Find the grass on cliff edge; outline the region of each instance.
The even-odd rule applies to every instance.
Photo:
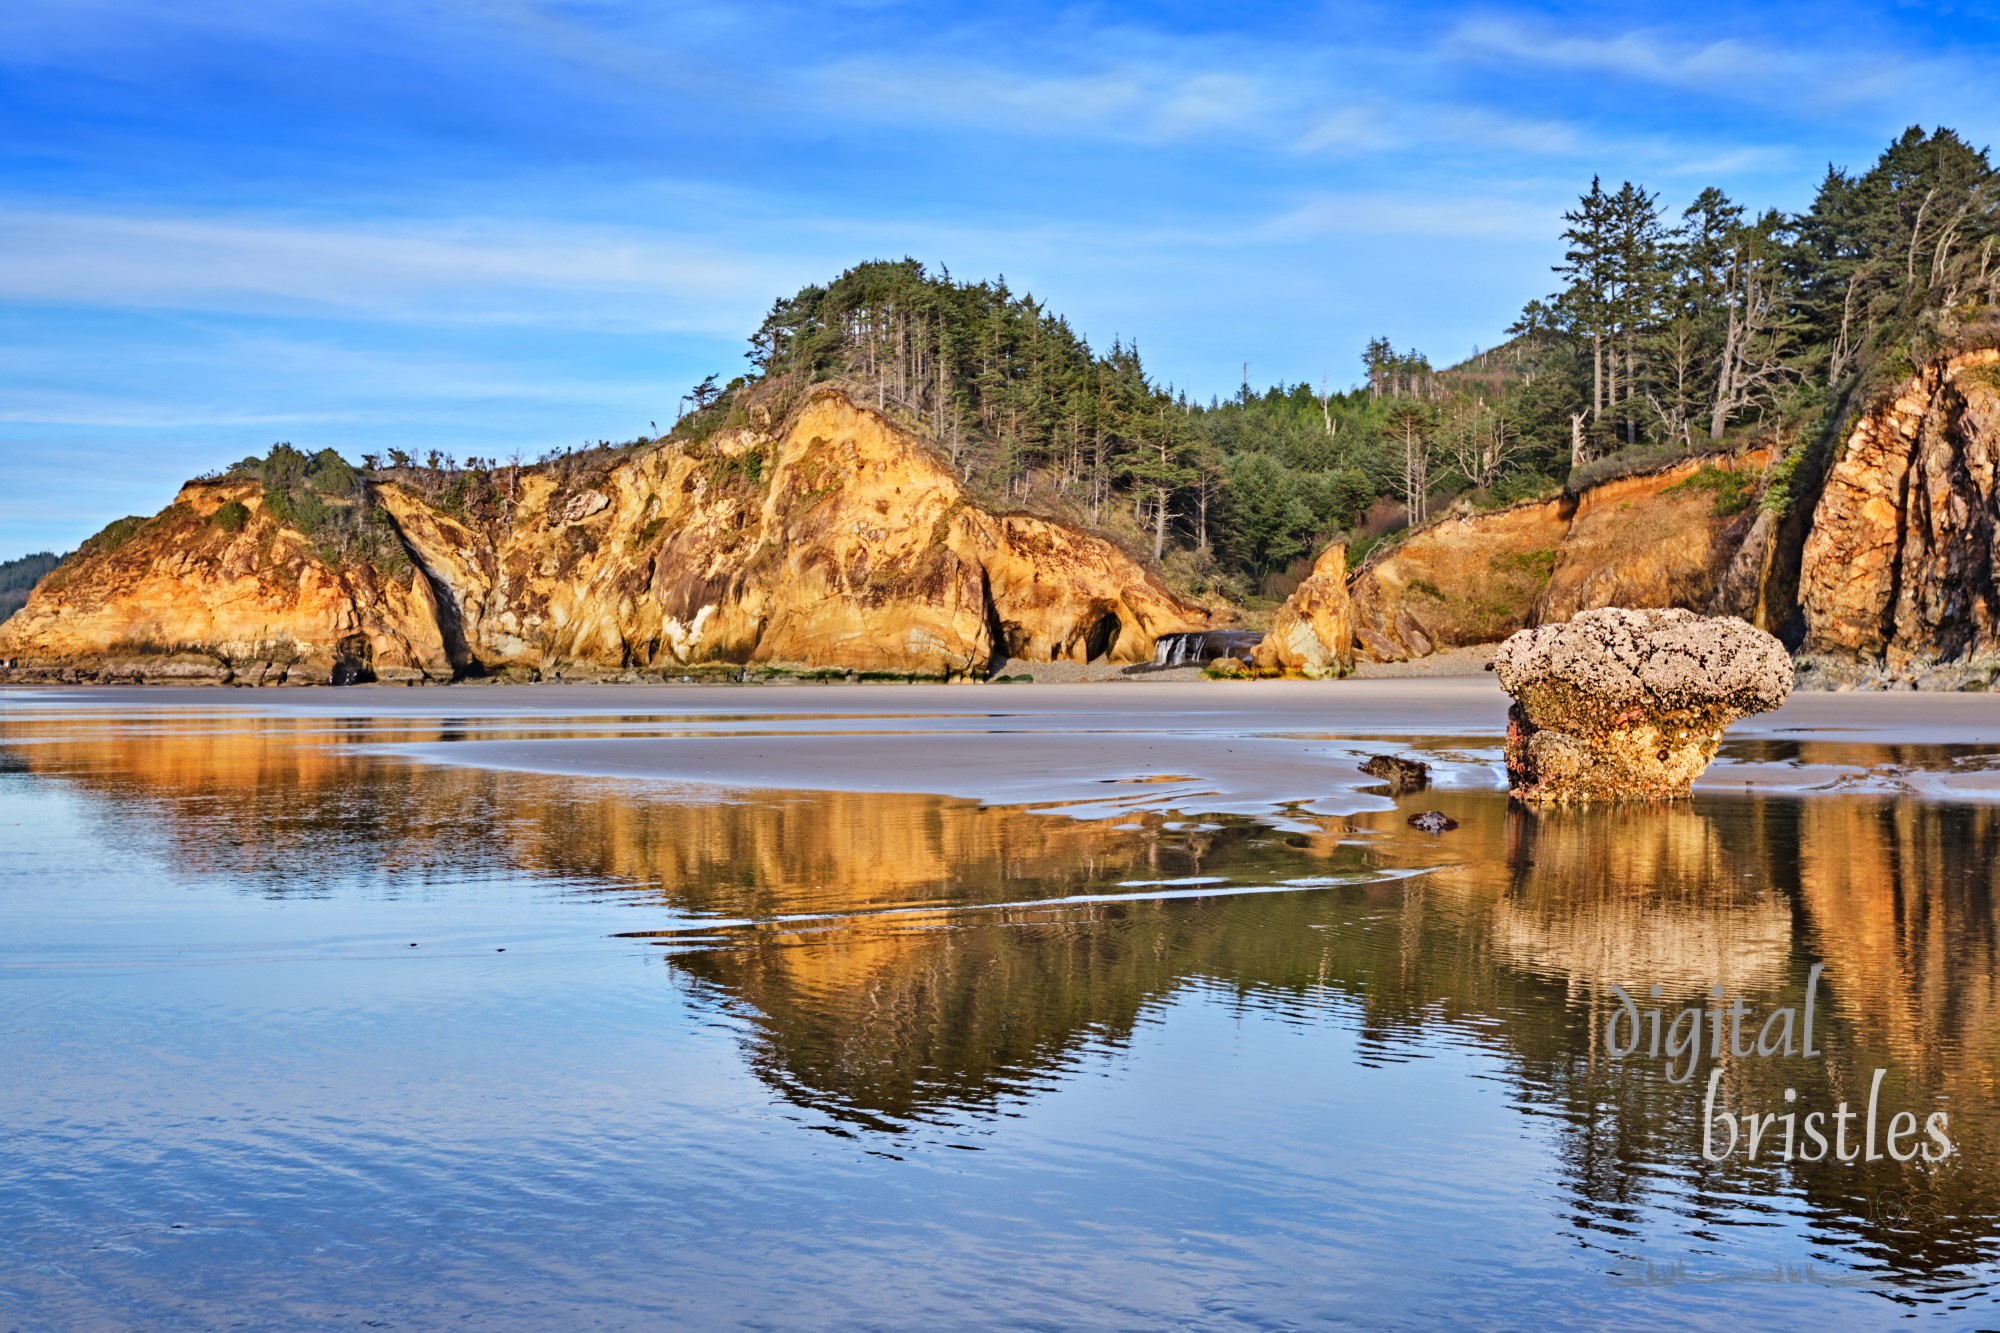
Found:
[[[1733,516],[1745,510],[1755,502],[1758,492],[1758,478],[1747,470],[1733,470],[1721,468],[1711,463],[1704,463],[1695,473],[1666,489],[1667,493],[1689,492],[1699,490],[1713,492],[1712,515],[1719,517]]]

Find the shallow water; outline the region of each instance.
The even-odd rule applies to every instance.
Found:
[[[1270,821],[1145,808],[1097,819],[898,793],[717,792],[688,784],[422,763],[465,741],[673,731],[675,718],[259,717],[170,708],[74,709],[43,702],[0,714],[0,1223],[0,1328],[430,1327],[1673,1327],[1996,1325],[2000,921],[1993,900],[2000,806],[1942,804],[1895,792],[1701,796],[1680,809],[1531,815],[1490,789],[1432,790],[1389,808]],[[1946,1111],[1957,1154],[1943,1163],[1702,1160],[1704,1064],[1688,1083],[1606,1048],[1614,982],[1674,1010],[1719,985],[1760,1014],[1798,1001],[1818,964],[1817,1058],[1729,1059],[1727,1104],[1770,1111],[1863,1102],[1879,1068],[1882,1110]],[[1989,765],[1992,749],[1822,754],[1745,741],[1744,764]],[[1404,822],[1432,807],[1460,823],[1433,837]],[[801,725],[751,715],[730,722],[747,736]]]

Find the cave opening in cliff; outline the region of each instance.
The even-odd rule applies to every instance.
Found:
[[[1094,662],[1108,658],[1115,647],[1123,626],[1115,613],[1106,611],[1094,622],[1084,634],[1085,657],[1087,661]]]
[[[357,633],[345,636],[337,642],[329,684],[339,686],[372,683],[377,679],[373,668],[373,647],[367,635]]]

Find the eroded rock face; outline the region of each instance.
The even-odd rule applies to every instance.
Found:
[[[450,518],[407,489],[386,487],[382,496],[419,560],[447,590],[462,620],[466,658],[481,671],[583,674],[735,662],[976,676],[1001,659],[1149,661],[1157,635],[1210,627],[1207,611],[1170,593],[1112,544],[1061,523],[1028,515],[993,515],[970,503],[950,470],[914,437],[836,389],[821,389],[785,425],[725,432],[693,447],[669,442],[628,460],[585,491],[570,495],[554,476],[524,477],[509,520],[475,529]]]
[[[1352,609],[1346,585],[1345,546],[1337,543],[1320,554],[1310,575],[1280,607],[1266,636],[1253,651],[1252,663],[1257,670],[1317,678],[1346,675],[1352,670],[1354,633]]]
[[[261,488],[254,483],[189,483],[167,510],[129,530],[102,533],[42,581],[24,607],[0,627],[0,657],[12,679],[193,684],[323,684],[375,680],[449,679],[452,674],[427,581],[408,563],[396,571],[331,566],[305,537],[264,513]],[[242,505],[240,523],[218,519],[218,510],[232,502]]]
[[[600,677],[711,664],[774,664],[976,677],[1001,658],[1148,661],[1158,634],[1211,628],[1208,611],[1172,594],[1110,543],[1050,519],[988,513],[967,500],[949,467],[912,435],[833,388],[818,389],[786,422],[724,432],[694,445],[667,440],[592,471],[572,473],[561,465],[491,474],[490,504],[459,506],[388,479],[373,494],[414,563],[393,575],[366,565],[333,569],[300,536],[262,513],[256,483],[196,484],[113,553],[80,555],[53,574],[0,633],[0,654],[58,678],[169,678],[208,669],[220,680],[263,679],[273,672],[322,681],[468,675]],[[250,509],[250,523],[233,534],[212,521],[217,507],[233,498]]]
[[[1714,601],[1759,514],[1755,496],[1772,455],[1763,449],[1737,455],[1691,459],[1655,472],[1610,480],[1589,488],[1579,495],[1547,584],[1538,597],[1530,624],[1564,623],[1583,611],[1605,607],[1715,609]]]
[[[1524,627],[1565,622],[1581,612],[1606,606],[1703,608],[1711,612],[1758,612],[1766,536],[1754,501],[1772,454],[1754,449],[1739,455],[1704,457],[1590,487],[1579,496],[1448,518],[1410,536],[1357,573],[1350,588],[1358,653],[1379,662],[1419,658],[1444,649],[1499,641]]]
[[[1031,661],[1045,660],[1150,662],[1159,636],[1210,627],[1212,619],[1201,609],[1167,592],[1113,545],[1065,525],[1026,514],[994,516],[970,509],[959,512],[951,544],[983,572],[993,619],[999,630],[996,648],[1007,657]]]
[[[1506,760],[1514,796],[1536,802],[1660,800],[1685,796],[1713,758],[1723,730],[1739,717],[1775,709],[1789,696],[1794,680],[1791,660],[1776,638],[1733,617],[1706,617],[1681,609],[1641,610],[1606,608],[1582,613],[1566,624],[1521,631],[1502,644],[1493,662],[1496,677],[1515,702],[1510,710]]]
[[[1357,652],[1378,662],[1420,658],[1442,649],[1497,641],[1531,623],[1536,602],[1548,580],[1569,525],[1569,509],[1561,500],[1521,505],[1491,513],[1448,518],[1415,534],[1356,573],[1351,588]]]
[[[2000,393],[1995,377],[2000,351],[1988,349],[1955,356],[1912,377],[1895,399],[1856,421],[1831,468],[1803,548],[1798,597],[1807,625],[1806,651],[1885,660],[1894,668],[1913,661],[2000,660],[2000,591],[1996,591],[1996,514],[2000,514]]]

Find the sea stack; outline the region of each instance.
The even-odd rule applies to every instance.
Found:
[[[1494,657],[1494,673],[1512,698],[1505,755],[1512,791],[1519,800],[1541,803],[1668,800],[1683,797],[1712,760],[1724,729],[1740,717],[1775,709],[1787,698],[1795,681],[1791,659],[1776,638],[1733,617],[1705,617],[1688,611],[1606,608],[1583,613],[1567,623],[1520,631],[1504,642]]]

